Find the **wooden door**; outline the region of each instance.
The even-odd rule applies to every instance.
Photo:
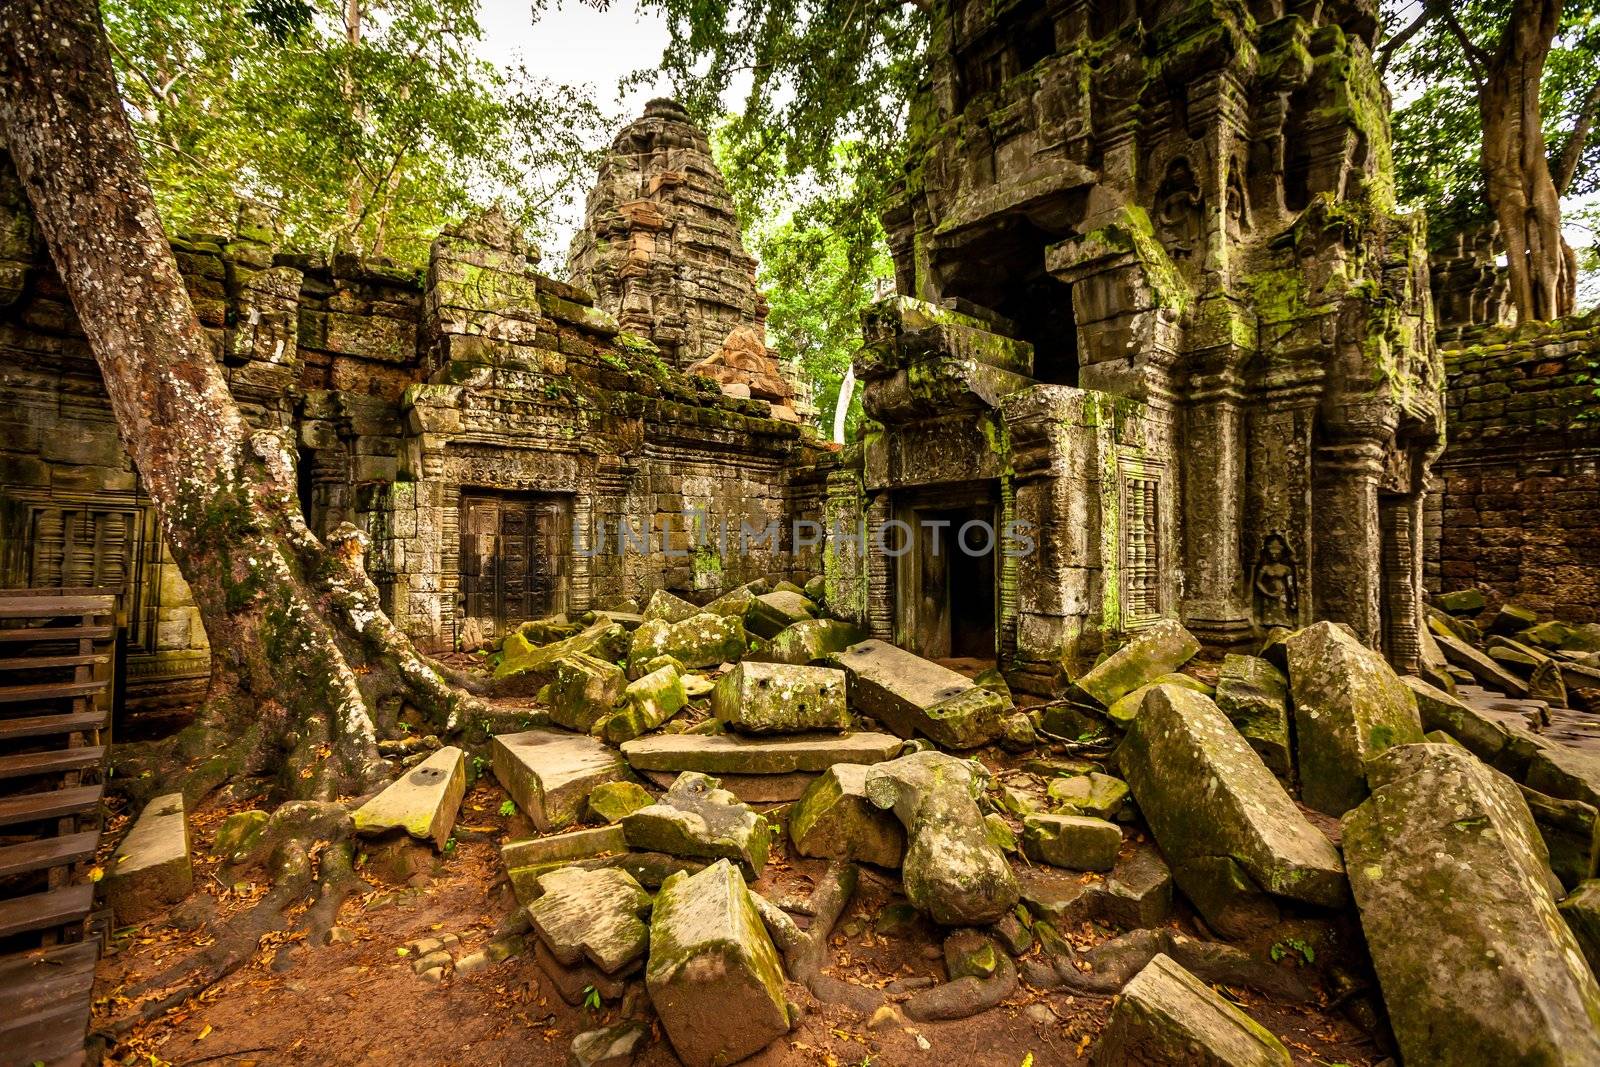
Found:
[[[569,497],[543,494],[483,494],[462,494],[460,516],[460,586],[466,615],[477,620],[487,636],[497,636],[525,621],[564,611],[569,503]]]

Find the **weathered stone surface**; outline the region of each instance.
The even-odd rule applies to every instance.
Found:
[[[1362,800],[1367,792],[1364,763],[1392,745],[1421,742],[1423,732],[1414,697],[1380,656],[1332,623],[1320,622],[1298,632],[1285,642],[1295,709],[1295,749],[1303,802],[1315,809],[1337,817]]]
[[[1121,830],[1115,825],[1103,819],[1068,815],[1029,815],[1024,818],[1024,848],[1028,856],[1037,861],[1072,870],[1109,871],[1114,867],[1122,840]]]
[[[1513,697],[1524,698],[1529,696],[1528,684],[1490,657],[1454,635],[1435,632],[1435,640],[1449,662],[1469,672],[1485,688],[1501,692]]]
[[[831,656],[860,641],[866,636],[860,627],[833,619],[819,618],[802,620],[786,627],[775,636],[766,650],[760,655],[760,659],[776,663],[809,664],[823,662]]]
[[[568,1052],[566,1067],[631,1067],[638,1051],[648,1039],[649,1027],[644,1021],[626,1020],[604,1028],[583,1032],[574,1038]]]
[[[1137,634],[1124,646],[1075,680],[1076,687],[1108,708],[1119,698],[1163,675],[1174,673],[1199,651],[1200,645],[1182,625],[1172,620],[1161,620]]]
[[[695,875],[670,877],[658,892],[652,916],[646,980],[652,1003],[674,1048],[686,1067],[723,1067],[749,1056],[789,1032],[781,960],[736,868],[722,860]]]
[[[845,670],[849,680],[849,702],[859,713],[872,716],[902,738],[924,736],[945,748],[968,749],[996,739],[1002,730],[1001,719],[1010,706],[1003,698],[978,686],[956,672],[875,638],[858,643],[830,658],[832,662]]]
[[[535,730],[494,737],[492,763],[495,776],[514,801],[542,832],[560,829],[580,820],[588,794],[598,785],[627,778],[627,767],[619,754],[593,738],[548,730]]]
[[[625,851],[627,847],[626,837],[621,827],[613,826],[589,828],[508,842],[500,848],[502,863],[508,870],[536,866],[546,869],[574,860]]]
[[[659,801],[625,816],[621,823],[630,848],[702,859],[729,859],[737,862],[751,880],[758,878],[767,861],[770,839],[767,821],[720,787],[715,779],[696,772],[684,772]]]
[[[843,672],[833,668],[742,661],[719,679],[710,699],[715,717],[738,732],[753,734],[791,734],[819,730],[847,730],[853,722],[846,704],[846,680]]]
[[[1047,786],[1046,794],[1057,807],[1059,812],[1110,820],[1123,808],[1129,793],[1128,785],[1120,779],[1098,772],[1091,772],[1086,775],[1064,776],[1053,779]]]
[[[1518,786],[1548,851],[1551,870],[1564,887],[1572,888],[1600,873],[1600,811],[1595,806],[1581,801],[1551,797],[1525,786]]]
[[[1600,879],[1591,879],[1582,882],[1558,904],[1558,909],[1582,952],[1592,973],[1600,974]]]
[[[894,757],[903,745],[899,738],[873,731],[840,735],[829,733],[775,737],[749,738],[732,735],[665,734],[642,738],[624,744],[621,749],[630,766],[639,771],[698,771],[711,774],[734,773],[749,775],[824,771],[835,763],[877,763]]]
[[[252,809],[233,813],[228,816],[219,827],[213,841],[212,852],[226,863],[233,863],[242,861],[259,838],[270,817],[266,811]]]
[[[790,589],[774,589],[773,591],[756,596],[748,606],[744,621],[747,629],[758,636],[769,639],[774,638],[789,626],[814,617],[816,610],[815,606],[798,591]]]
[[[556,661],[547,697],[552,722],[580,733],[588,733],[598,721],[610,715],[621,700],[628,683],[624,671],[614,663],[579,651],[565,655]]]
[[[1120,765],[1147,824],[1171,866],[1175,880],[1213,928],[1230,936],[1248,929],[1262,913],[1256,896],[1266,893],[1326,906],[1338,906],[1346,897],[1344,873],[1337,851],[1298,809],[1281,784],[1211,700],[1176,686],[1163,686],[1151,691],[1119,752]]]
[[[1401,680],[1412,692],[1416,700],[1421,723],[1426,731],[1441,730],[1450,735],[1485,762],[1493,764],[1510,741],[1509,734],[1503,726],[1452,695],[1414,676],[1405,676]]]
[[[187,896],[193,888],[193,872],[190,853],[190,844],[182,794],[174,793],[156,797],[149,801],[118,847],[101,884],[105,899],[114,912],[119,924],[127,925],[143,921]]]
[[[855,860],[890,868],[899,868],[905,847],[904,829],[894,816],[878,808],[867,796],[866,780],[869,769],[867,765],[839,763],[831,767],[813,783],[791,809],[788,820],[788,831],[797,851],[806,856]]]
[[[687,669],[710,667],[741,659],[746,650],[747,637],[743,622],[739,617],[716,615],[703,611],[679,622],[647,621],[633,632],[629,653],[630,670],[636,674],[654,657],[665,654],[673,656]]]
[[[684,621],[703,610],[690,602],[664,589],[657,589],[652,594],[642,614],[643,621],[660,620],[670,624]]]
[[[357,832],[373,834],[399,828],[415,838],[432,841],[437,848],[443,848],[452,831],[466,787],[465,759],[461,749],[450,745],[433,753],[424,761],[403,774],[353,814],[353,822]]]
[[[688,704],[688,699],[681,674],[677,667],[669,664],[654,670],[628,684],[624,692],[622,706],[599,723],[596,728],[609,743],[620,745],[660,726]]]
[[[1407,1062],[1572,1064],[1600,1062],[1600,991],[1553,899],[1543,843],[1516,787],[1455,746],[1422,744],[1396,747],[1375,758],[1369,769],[1373,795],[1343,819],[1343,844],[1361,921],[1401,1053]]]
[[[1528,787],[1553,797],[1581,801],[1600,809],[1600,755],[1556,742],[1540,745],[1530,757],[1524,782]]]
[[[1287,1067],[1292,1061],[1287,1049],[1275,1036],[1167,956],[1159,953],[1125,986],[1092,1053],[1093,1064],[1115,1067],[1130,1063],[1191,1064],[1200,1067]]]
[[[529,679],[541,685],[551,680],[558,662],[570,653],[585,653],[604,660],[614,660],[629,647],[629,638],[625,627],[602,618],[573,636],[542,645],[533,643],[519,630],[508,635],[502,644],[499,663],[494,672],[496,681]]]
[[[1538,623],[1538,614],[1531,609],[1513,604],[1502,604],[1485,629],[1487,633],[1502,635],[1514,635]]]
[[[1482,591],[1475,589],[1463,589],[1442,593],[1432,598],[1432,603],[1444,612],[1454,615],[1474,615],[1482,611],[1487,605],[1487,601]]]
[[[645,954],[649,933],[644,918],[650,912],[651,898],[628,873],[614,869],[588,870],[564,867],[538,877],[540,895],[526,906],[534,928],[549,950],[563,965],[572,966],[585,957],[607,974],[615,974]]]
[[[1175,684],[1209,696],[1213,693],[1212,688],[1199,679],[1180,672],[1162,675],[1143,685],[1117,698],[1107,709],[1107,716],[1124,727],[1136,716],[1145,695],[1158,684]]]
[[[1281,777],[1288,777],[1293,771],[1289,724],[1288,681],[1271,663],[1258,657],[1228,654],[1222,662],[1215,693],[1215,702],[1273,772]]]
[[[937,752],[920,752],[870,768],[865,785],[868,798],[880,809],[892,810],[907,831],[908,846],[902,861],[902,878],[908,899],[941,925],[972,926],[994,922],[1018,901],[1017,883],[1002,853],[990,842],[976,799],[983,789],[972,762]]]
[[[609,824],[615,824],[628,814],[654,802],[654,797],[642,786],[632,781],[622,781],[602,784],[591,791],[587,799],[587,806],[592,816]]]
[[[562,1000],[571,1007],[582,1007],[595,995],[605,1002],[618,1001],[625,995],[628,980],[625,975],[610,976],[584,959],[571,966],[563,965],[537,936],[527,939],[533,946],[535,963],[548,978]]]

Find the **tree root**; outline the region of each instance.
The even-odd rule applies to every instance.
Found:
[[[751,896],[769,932],[784,958],[785,969],[790,980],[805,987],[820,1001],[844,1006],[868,1015],[884,1003],[883,994],[853,985],[822,973],[829,937],[856,890],[860,870],[855,864],[837,860],[830,863],[821,881],[814,890],[807,905],[812,920],[805,932],[782,910],[759,894]]]
[[[995,1007],[1017,990],[1019,973],[1009,954],[998,950],[996,971],[985,979],[969,976],[942,983],[916,993],[904,1003],[903,1008],[908,1018],[921,1022],[964,1019]]]
[[[1027,967],[1025,976],[1030,984],[1045,988],[1065,987],[1076,992],[1104,995],[1116,994],[1159,953],[1168,956],[1207,983],[1248,986],[1266,994],[1300,1002],[1312,1000],[1312,992],[1296,973],[1267,963],[1236,947],[1190,938],[1169,929],[1139,929],[1080,953],[1062,938],[1051,938],[1046,945],[1050,963]]]

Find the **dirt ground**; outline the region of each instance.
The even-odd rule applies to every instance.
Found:
[[[499,862],[499,844],[530,832],[521,814],[502,815],[505,795],[487,775],[468,794],[458,823],[455,846],[411,890],[376,884],[346,901],[338,920],[349,941],[314,946],[277,935],[266,936],[254,961],[197,998],[109,1046],[106,1062],[131,1065],[267,1064],[562,1065],[573,1036],[616,1020],[617,1007],[594,1011],[566,1006],[529,954],[433,985],[416,976],[402,947],[416,939],[453,933],[462,939],[457,956],[482,945],[516,905]],[[745,1062],[755,1067],[925,1064],[1012,1067],[1082,1063],[1111,1006],[1110,998],[1020,988],[1004,1005],[968,1020],[869,1029],[868,1020],[842,1008],[821,1005],[793,984],[788,994],[803,1007],[803,1018],[790,1035]],[[197,890],[168,915],[117,933],[99,969],[94,1026],[104,1026],[131,1011],[120,991],[204,943],[198,919],[237,912],[266,891],[264,881],[224,884],[208,848],[224,816],[247,805],[213,798],[191,817]],[[887,935],[877,929],[886,907],[902,899],[891,876],[869,871],[834,934],[830,974],[879,989],[899,980],[944,979],[939,935],[922,920]],[[1285,1041],[1298,1063],[1363,1065],[1379,1058],[1372,1041],[1351,1023],[1313,1008],[1267,1003],[1246,989],[1224,992]],[[776,899],[805,897],[821,863],[789,860],[779,847],[757,889]],[[638,1065],[660,1067],[679,1063],[657,1025]],[[1074,934],[1087,942],[1110,934],[1087,926]],[[114,819],[107,847],[120,835]]]

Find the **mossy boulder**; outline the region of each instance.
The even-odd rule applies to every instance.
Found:
[[[1119,764],[1145,820],[1171,866],[1175,880],[1213,928],[1228,937],[1252,931],[1262,915],[1274,910],[1269,895],[1334,907],[1346,900],[1345,877],[1338,853],[1324,835],[1312,825],[1239,732],[1210,699],[1177,686],[1161,686],[1149,693],[1119,752]]]
[[[1136,716],[1145,696],[1158,685],[1167,684],[1178,685],[1208,696],[1212,695],[1213,689],[1199,678],[1179,672],[1162,675],[1118,698],[1107,708],[1107,716],[1125,728]]]
[[[1097,771],[1084,775],[1062,776],[1049,781],[1046,794],[1059,813],[1109,819],[1114,817],[1124,808],[1130,790],[1124,780]]]
[[[710,698],[715,717],[736,732],[751,734],[786,734],[817,730],[846,730],[854,723],[846,704],[846,680],[843,672],[833,668],[771,663],[741,662],[718,680]]]
[[[786,627],[773,638],[767,648],[760,653],[759,658],[775,663],[810,664],[823,662],[830,656],[862,640],[866,635],[862,629],[852,624],[830,619],[820,618],[802,620]]]
[[[527,912],[536,933],[559,962],[570,967],[586,959],[607,974],[616,974],[644,956],[648,944],[648,928],[643,919],[651,911],[651,898],[629,873],[614,868],[586,869],[570,866],[541,875],[537,880],[537,896],[527,906]]]
[[[1174,673],[1200,651],[1199,642],[1180,624],[1173,620],[1162,620],[1135,634],[1129,642],[1076,680],[1075,687],[1108,709],[1119,698],[1165,675]]]
[[[797,587],[785,588],[775,588],[772,592],[759,595],[748,605],[745,617],[745,625],[750,632],[767,639],[774,638],[787,627],[813,617],[818,613],[816,607]]]
[[[212,853],[221,858],[224,864],[240,862],[247,856],[258,840],[269,818],[269,813],[261,810],[247,810],[230,814],[220,825],[213,840]]]
[[[515,681],[523,684],[516,691],[529,693],[552,680],[558,661],[572,653],[585,653],[603,660],[614,661],[620,658],[629,647],[629,632],[620,624],[602,619],[571,636],[548,644],[534,644],[518,630],[508,635],[502,645],[499,661],[493,673],[497,682]]]
[[[653,1006],[678,1057],[688,1067],[723,1067],[752,1055],[788,1033],[790,1022],[785,998],[782,962],[738,871],[723,860],[694,875],[672,875],[660,887],[652,913],[646,983]]]
[[[892,814],[878,808],[867,796],[866,783],[869,766],[858,764],[836,764],[816,779],[793,805],[788,818],[788,832],[797,851],[804,856],[860,861],[887,868],[899,868],[905,847],[905,831]]]
[[[1423,731],[1414,696],[1380,655],[1331,622],[1320,622],[1295,633],[1286,643],[1291,689],[1294,700],[1295,752],[1303,802],[1317,810],[1336,817],[1358,804],[1367,794],[1365,763],[1391,746],[1422,741]]]
[[[669,623],[680,622],[699,613],[702,609],[694,604],[664,589],[657,589],[653,593],[642,614],[644,621],[659,620]]]
[[[1465,589],[1445,592],[1434,597],[1432,603],[1441,610],[1452,615],[1474,615],[1484,610],[1487,605],[1485,595],[1478,589]]]
[[[681,675],[675,666],[665,665],[628,684],[623,692],[622,706],[594,726],[594,731],[613,744],[620,745],[662,725],[688,704],[688,700]]]
[[[1259,657],[1230,654],[1223,659],[1215,691],[1215,702],[1273,772],[1282,778],[1287,778],[1294,772],[1290,736],[1288,679],[1268,661]]]
[[[1092,1053],[1091,1062],[1098,1067],[1119,1067],[1131,1063],[1207,1065],[1213,1067],[1288,1067],[1293,1062],[1287,1049],[1274,1035],[1166,955],[1158,954],[1125,986]]]
[[[1456,745],[1415,744],[1389,748],[1369,764],[1371,796],[1342,820],[1342,841],[1364,933],[1403,1060],[1409,1063],[1496,1064],[1600,1064],[1600,988],[1556,905],[1545,847],[1517,787]]]
[[[701,612],[675,623],[654,620],[644,623],[633,633],[628,655],[631,674],[638,675],[651,660],[663,654],[672,656],[687,669],[711,667],[726,662],[736,662],[744,656],[748,639],[742,620],[736,616],[724,616]]]
[[[1103,819],[1083,816],[1052,814],[1024,816],[1024,850],[1030,859],[1066,869],[1089,871],[1109,871],[1114,867],[1122,840],[1121,831],[1116,825]]]
[[[767,820],[740,802],[735,795],[721,788],[717,779],[695,772],[683,772],[658,802],[632,812],[621,821],[630,848],[698,859],[728,859],[737,863],[750,880],[758,878],[768,859],[770,836]]]
[[[611,714],[622,698],[628,684],[624,671],[614,663],[582,652],[572,652],[555,661],[554,674],[545,696],[553,723],[581,733],[588,733],[597,722]]]
[[[593,818],[608,824],[616,824],[631,813],[654,803],[654,796],[640,784],[628,780],[603,784],[592,790],[587,799],[588,811]]]

